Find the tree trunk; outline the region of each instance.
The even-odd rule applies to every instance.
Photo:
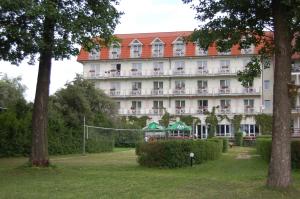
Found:
[[[273,0],[272,11],[273,9],[274,25],[275,57],[274,87],[273,90],[273,121],[272,144],[271,160],[270,160],[267,184],[268,186],[278,188],[287,188],[291,183],[291,161],[290,138],[291,105],[289,97],[288,84],[291,79],[291,40],[290,29],[288,25],[288,11],[287,9],[280,0]]]
[[[48,122],[48,105],[49,91],[51,68],[51,62],[53,45],[54,37],[54,23],[52,19],[46,17],[44,23],[43,42],[43,46],[41,47],[40,54],[39,69],[36,90],[33,113],[32,120],[32,130],[33,128],[32,137],[32,143],[30,161],[33,166],[38,166],[45,167],[49,165],[48,146],[47,130]]]

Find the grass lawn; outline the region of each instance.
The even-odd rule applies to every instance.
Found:
[[[239,154],[248,153],[253,154],[255,149],[249,148],[236,148],[231,149],[218,160],[191,167],[176,169],[143,168],[137,164],[134,150],[124,150],[118,149],[111,153],[93,154],[89,154],[85,156],[78,155],[56,156],[51,158],[54,167],[44,169],[34,168],[30,168],[22,166],[28,160],[24,158],[8,158],[0,159],[0,198],[93,198],[204,198],[223,199],[227,198],[234,199],[239,198],[264,199],[268,198],[272,199],[281,198],[283,199],[290,198],[300,199],[300,171],[293,171],[294,186],[287,191],[271,190],[264,186],[266,180],[267,170],[267,164],[258,157],[253,157],[249,159],[236,159]]]

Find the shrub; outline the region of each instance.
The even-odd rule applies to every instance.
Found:
[[[270,135],[260,135],[255,138],[272,138],[272,136]]]
[[[270,161],[271,154],[272,140],[273,139],[267,138],[257,138],[256,145],[256,149],[258,154],[260,154],[262,158],[268,162]],[[299,140],[295,140],[291,142],[291,163],[293,168],[300,168],[300,142]]]
[[[243,144],[243,133],[242,132],[239,132],[235,133],[235,144],[238,146],[242,146]]]
[[[96,139],[91,139],[87,140],[86,147],[86,152],[90,153],[105,152],[113,151],[114,146],[114,142],[113,139],[107,138],[103,138],[98,140]]]
[[[221,142],[217,144],[221,145],[219,146],[222,146],[221,151],[224,153],[228,151],[229,143],[229,142],[228,138],[224,137],[214,137],[210,139],[208,139],[208,141],[212,141]]]
[[[257,145],[256,144],[256,140],[254,139],[243,139],[243,146],[250,147]]]
[[[138,160],[139,164],[143,166],[154,167],[167,167],[171,168],[180,167],[186,166],[190,164],[190,159],[189,155],[191,151],[195,154],[194,159],[195,164],[199,164],[204,161],[217,159],[220,156],[222,147],[219,141],[211,141],[199,140],[195,141],[189,140],[168,140],[166,141],[161,141],[150,143],[141,143],[137,144],[136,149],[136,153],[138,156]]]

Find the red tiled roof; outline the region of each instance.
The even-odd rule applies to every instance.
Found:
[[[179,37],[184,37],[190,35],[193,31],[180,31],[176,32],[167,32],[145,33],[123,34],[116,34],[115,36],[121,40],[121,52],[120,59],[126,59],[130,58],[130,48],[129,44],[135,39],[139,40],[142,44],[142,53],[141,58],[151,58],[152,56],[151,43],[155,38],[159,38],[164,44],[164,57],[173,57],[173,47],[172,43]],[[186,46],[185,52],[185,56],[195,56],[195,44],[189,41]],[[79,54],[76,61],[83,61],[88,60],[89,53],[81,49]],[[101,54],[100,59],[103,60],[109,59],[109,48],[105,47],[101,49]],[[217,55],[217,50],[215,44],[212,44],[208,49],[208,55],[213,56]],[[231,48],[231,55],[240,55],[239,45],[236,45]],[[255,54],[262,46],[260,45],[255,48]]]

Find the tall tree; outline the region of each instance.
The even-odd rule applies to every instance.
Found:
[[[39,56],[39,70],[38,74],[32,124],[33,129],[32,136],[32,145],[30,161],[34,166],[48,166],[49,162],[48,152],[47,129],[47,117],[51,64],[52,58],[59,59],[68,58],[72,55],[78,55],[77,44],[81,44],[85,49],[90,50],[98,45],[96,41],[107,42],[109,41],[118,21],[120,14],[113,5],[118,4],[118,0],[19,0],[0,0],[0,60],[9,61],[14,64],[18,64],[25,59],[29,59],[29,63],[33,63],[37,56]],[[92,38],[102,38],[97,40]]]
[[[184,3],[191,3],[197,13],[195,17],[203,23],[198,30],[195,30],[191,39],[198,42],[201,47],[208,48],[209,45],[216,44],[220,51],[224,51],[230,48],[232,45],[239,44],[241,48],[246,48],[253,44],[256,46],[263,44],[263,46],[259,53],[261,58],[271,57],[275,56],[273,111],[272,151],[267,183],[268,186],[275,187],[288,187],[291,183],[290,136],[290,128],[291,108],[289,88],[289,84],[291,80],[291,57],[293,53],[300,51],[300,37],[299,33],[300,27],[300,0],[241,0],[238,2],[234,0],[183,0]],[[273,34],[266,34],[265,30],[271,30]]]

